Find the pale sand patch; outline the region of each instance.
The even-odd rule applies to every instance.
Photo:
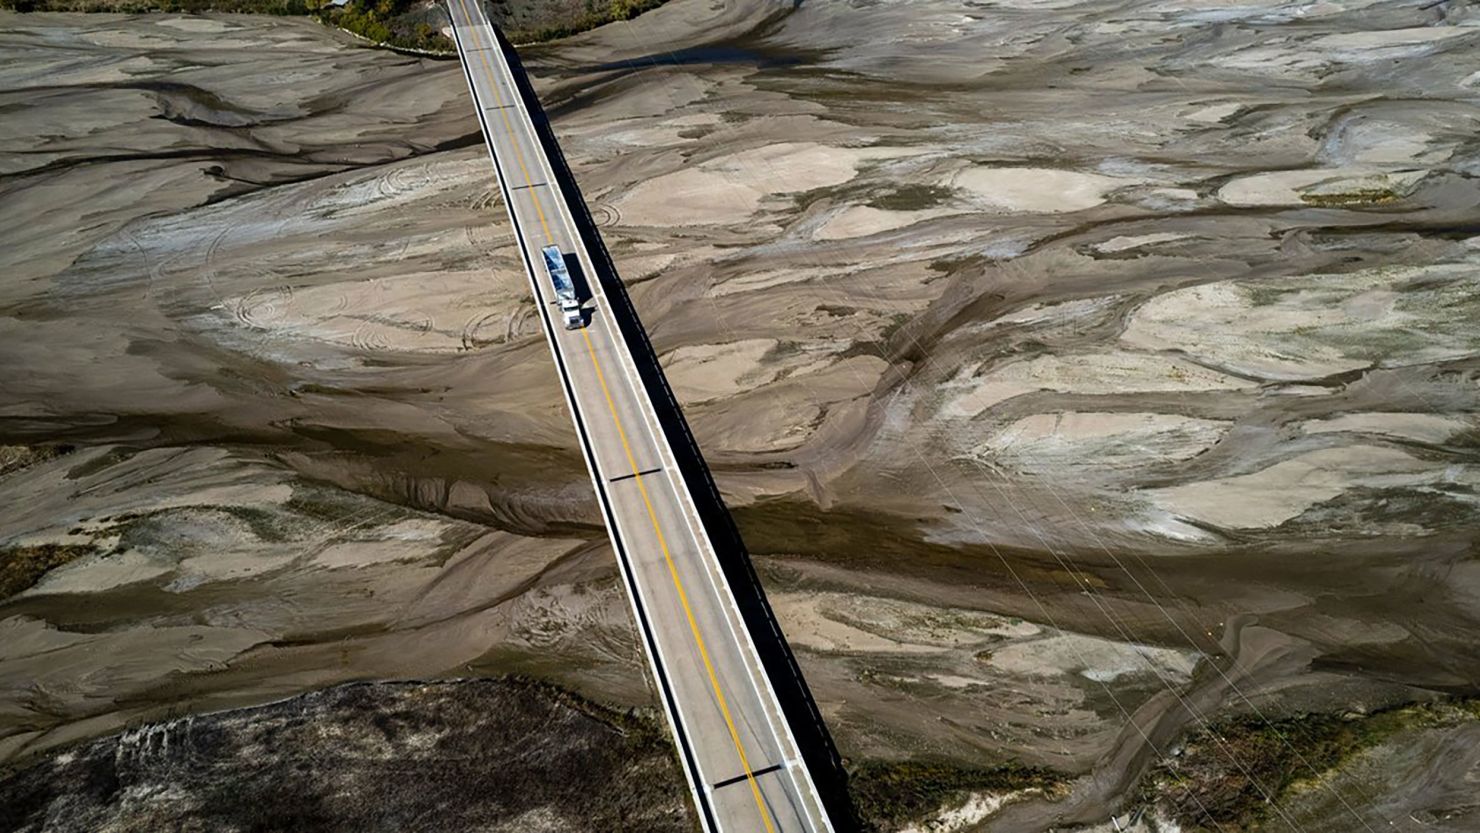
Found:
[[[278,547],[265,548],[248,544],[243,546],[228,545],[213,552],[188,557],[181,560],[175,571],[175,578],[164,588],[171,592],[184,592],[206,583],[246,578],[267,573],[288,565],[299,557],[301,552],[292,548]]]
[[[1024,471],[1046,472],[1085,467],[1099,469],[1145,466],[1191,458],[1211,447],[1228,432],[1231,422],[1201,419],[1172,414],[1147,413],[1065,412],[1036,414],[1018,420],[989,437],[977,453],[980,457]]]
[[[315,563],[331,569],[359,567],[388,562],[425,558],[428,553],[424,547],[408,547],[405,541],[356,541],[333,544],[323,549],[314,559]]]
[[[339,182],[332,187],[314,193],[302,213],[315,219],[366,217],[379,217],[393,207],[417,205],[443,194],[481,182],[487,169],[477,157],[443,159],[434,157],[428,161],[406,161],[377,170],[373,174]]]
[[[730,451],[765,453],[797,448],[815,433],[824,415],[823,407],[811,397],[810,380],[808,388],[781,383],[773,388],[775,393],[718,403],[692,418],[702,429],[706,444],[712,443],[714,448]]]
[[[992,637],[1025,638],[1035,636],[1042,630],[1039,626],[1019,620],[1010,620],[980,611],[920,604],[898,600],[838,593],[824,595],[821,609],[826,616],[884,637],[892,642],[941,648],[956,648],[973,645]]]
[[[1344,57],[1356,59],[1392,58],[1393,48],[1424,47],[1447,40],[1476,34],[1479,29],[1449,26],[1431,26],[1341,33],[1325,35],[1311,41],[1310,46],[1319,50],[1331,50],[1346,53]]]
[[[907,227],[931,219],[963,213],[959,210],[944,208],[935,208],[901,211],[880,209],[863,205],[849,207],[830,218],[813,232],[812,238],[818,240],[835,240],[862,237]]]
[[[971,194],[975,200],[989,208],[1006,213],[1056,213],[1083,210],[1102,204],[1110,190],[1136,181],[1101,175],[1047,168],[1003,167],[974,166],[957,172],[949,179],[948,184]]]
[[[613,203],[620,211],[622,225],[657,226],[712,224],[743,221],[755,212],[764,197],[838,185],[851,180],[864,160],[908,155],[917,151],[894,148],[842,148],[813,143],[780,143],[720,157],[636,184]]]
[[[1434,135],[1409,122],[1377,118],[1364,118],[1343,123],[1340,130],[1326,140],[1321,151],[1322,158],[1331,162],[1373,166],[1405,167],[1440,163],[1451,157],[1456,145],[1447,141],[1436,142]]]
[[[22,616],[12,616],[0,620],[0,662],[40,655],[83,644],[89,641],[89,635],[60,630],[39,619]]]
[[[1150,534],[1176,541],[1191,543],[1210,543],[1218,541],[1218,537],[1158,507],[1147,507],[1140,514],[1126,518],[1125,528],[1135,532]]]
[[[176,565],[173,559],[160,559],[136,550],[127,550],[119,553],[105,554],[101,553],[81,558],[48,572],[34,585],[18,595],[73,594],[99,593],[114,588],[159,578],[174,572]]]
[[[1162,677],[1182,681],[1189,679],[1201,655],[1197,652],[1118,642],[1078,634],[1060,633],[1043,639],[1011,643],[993,651],[985,660],[989,666],[1004,672],[1026,676],[1047,676],[1075,674],[1099,682],[1110,682],[1123,675],[1141,672],[1159,673]]]
[[[331,568],[357,567],[386,562],[422,559],[435,551],[435,545],[449,525],[433,519],[421,518],[406,518],[390,525],[372,530],[375,539],[339,542],[326,547],[313,559],[315,563]]]
[[[923,605],[899,600],[835,592],[779,593],[772,602],[790,640],[817,650],[898,653],[936,652],[975,645],[987,640],[1001,638],[1030,638],[1042,632],[1038,626],[1018,620],[1009,620],[979,611]]]
[[[1224,281],[1167,292],[1144,304],[1132,315],[1120,340],[1129,346],[1150,350],[1181,350],[1207,363],[1249,376],[1282,381],[1303,381],[1376,366],[1391,367],[1462,358],[1480,352],[1480,330],[1476,329],[1466,301],[1480,288],[1480,275],[1471,263],[1418,267],[1395,267],[1332,275],[1312,275],[1257,282]]]
[[[843,594],[783,593],[771,596],[771,601],[778,620],[783,622],[788,641],[794,645],[820,651],[836,651],[891,653],[933,653],[942,649],[931,646],[903,643],[831,618],[821,609],[825,602],[834,601],[831,597]]]
[[[1404,195],[1427,174],[1427,170],[1387,171],[1347,167],[1343,168],[1321,168],[1259,173],[1234,179],[1218,190],[1216,197],[1225,204],[1242,207],[1300,206],[1308,204],[1308,198],[1356,195],[1361,193]]]
[[[990,321],[969,325],[974,329],[978,328],[985,329],[1006,325],[1032,325],[1050,323],[1065,323],[1096,315],[1114,307],[1121,298],[1117,294],[1091,298],[1031,304],[1011,311]]]
[[[157,25],[185,32],[214,34],[230,31],[237,28],[217,19],[191,16],[189,17],[173,17],[155,21]]]
[[[673,118],[654,126],[648,118],[631,119],[614,125],[601,125],[600,136],[604,140],[636,147],[658,147],[672,145],[694,140],[679,135],[696,127],[712,126],[722,121],[718,113],[700,113]]]
[[[804,282],[837,274],[835,270],[827,270],[815,268],[784,268],[758,271],[741,275],[715,284],[710,292],[717,297],[739,293],[762,290],[787,284]]]
[[[970,792],[961,803],[942,806],[933,817],[925,821],[912,823],[900,829],[899,833],[954,833],[974,828],[1011,801],[1041,793],[1037,788],[1003,793]]]
[[[1440,443],[1457,433],[1475,427],[1475,421],[1462,418],[1420,413],[1390,412],[1371,412],[1346,414],[1326,419],[1312,420],[1301,423],[1299,427],[1304,433],[1315,434],[1337,432],[1373,433],[1431,443]]]
[[[38,690],[65,694],[66,698],[95,698],[105,704],[121,696],[137,694],[139,684],[152,680],[168,680],[173,675],[218,668],[241,653],[273,638],[271,634],[251,627],[216,627],[201,625],[160,625],[86,634],[79,637],[63,635],[43,623],[21,617],[11,617],[0,623],[0,662],[4,662],[11,679],[26,680]]]
[[[11,544],[42,544],[74,540],[68,530],[80,526],[86,531],[82,537],[102,547],[116,545],[119,532],[103,533],[116,524],[99,520],[106,516],[118,522],[123,515],[153,515],[167,510],[200,509],[209,514],[218,506],[260,508],[277,506],[292,497],[290,484],[266,482],[252,474],[263,470],[219,447],[159,448],[142,451],[109,470],[106,478],[73,480],[67,473],[76,467],[95,463],[115,450],[107,445],[77,451],[64,461],[11,475],[10,486],[23,481],[32,499],[0,502],[0,529],[6,530],[5,541]],[[67,576],[67,581],[86,581],[79,576],[95,569],[103,577],[122,565],[107,563],[117,556],[106,559],[81,558],[50,572],[44,582]],[[156,484],[179,473],[185,473],[164,488]],[[130,574],[144,563],[139,561],[121,572]],[[214,523],[207,521],[203,526],[207,531]],[[225,519],[228,524],[241,523],[234,519]],[[105,586],[114,586],[115,580],[110,578]],[[191,525],[190,532],[202,529]]]
[[[683,346],[671,351],[662,358],[662,364],[670,384],[681,397],[688,401],[708,401],[758,387],[775,379],[778,368],[762,369],[761,360],[779,343],[774,339],[749,339],[725,343]]]
[[[1172,241],[1185,239],[1195,236],[1189,233],[1166,232],[1129,236],[1117,236],[1091,247],[1093,251],[1106,254],[1126,251]]]
[[[510,333],[522,331],[524,319],[533,313],[526,291],[500,292],[501,284],[490,282],[482,271],[446,271],[430,273],[409,273],[388,278],[354,280],[297,289],[287,287],[263,290],[224,301],[221,307],[240,326],[291,338],[315,340],[366,351],[456,353],[477,343],[504,340]]]
[[[659,253],[629,257],[620,258],[620,274],[627,281],[643,280],[660,274],[674,264],[678,259],[677,255],[669,253]]]
[[[1189,121],[1204,124],[1217,124],[1245,107],[1242,102],[1226,102],[1200,107],[1184,116]]]
[[[963,391],[947,401],[941,412],[943,416],[954,418],[974,417],[998,403],[1023,394],[1042,390],[1096,395],[1135,392],[1184,392],[1252,388],[1255,383],[1217,372],[1176,358],[1123,351],[1061,356],[1047,355],[1028,360],[1008,363],[981,377],[972,378],[970,368],[963,368],[956,378],[941,387]]]
[[[1314,505],[1333,498],[1356,486],[1385,487],[1389,488],[1421,485],[1454,474],[1441,464],[1424,461],[1392,448],[1359,445],[1308,452],[1251,474],[1146,491],[1147,495],[1159,506],[1182,516],[1225,528],[1249,528],[1272,527],[1296,517]]]
[[[1213,57],[1214,65],[1288,77],[1292,75],[1310,77],[1338,63],[1371,63],[1423,56],[1443,46],[1444,42],[1476,34],[1475,30],[1452,26],[1432,26],[1329,34],[1312,38],[1272,37],[1254,46]]]
[[[976,685],[983,685],[985,681],[981,679],[948,674],[927,674],[924,678],[944,687],[955,689],[964,689]]]
[[[1138,193],[1131,200],[1134,204],[1156,210],[1179,211],[1187,211],[1194,207],[1201,197],[1196,190],[1184,188],[1153,188]]]
[[[743,221],[757,210],[763,191],[733,180],[724,174],[699,168],[689,168],[637,184],[613,203],[621,210],[621,225],[671,226],[676,225],[715,224]]]

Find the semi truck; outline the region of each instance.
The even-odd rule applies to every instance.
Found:
[[[541,249],[546,268],[553,286],[557,302],[564,317],[564,325],[567,330],[584,327],[584,320],[579,302],[562,253],[558,246],[552,245]]]

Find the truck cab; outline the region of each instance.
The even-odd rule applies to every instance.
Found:
[[[555,297],[564,319],[564,327],[569,330],[583,327],[585,322],[563,254],[557,244],[542,248],[542,255]]]

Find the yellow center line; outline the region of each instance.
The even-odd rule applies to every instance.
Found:
[[[621,443],[661,549],[668,570],[694,639],[718,705],[739,758],[742,769],[749,783],[758,810],[768,833],[775,833],[775,829],[743,747],[740,737],[679,575],[664,534],[632,452],[623,424],[618,414],[599,361],[587,330],[583,328],[581,332],[609,410],[616,426]],[[480,52],[479,57],[485,71],[493,82],[494,91],[506,130],[513,141],[514,133],[497,79],[484,54]],[[529,187],[529,191],[546,239],[553,240],[537,190]],[[514,141],[515,156],[526,186],[533,186],[519,143]],[[456,0],[469,20],[474,19],[464,0]]]
[[[755,777],[751,769],[700,631],[680,579],[673,559],[641,475],[637,474],[635,479],[673,582],[720,709],[739,757],[742,769],[751,787],[754,798],[767,830],[774,833],[770,815],[766,809]],[[598,359],[588,333],[582,328],[582,334],[610,412],[614,421],[631,470],[636,473],[638,468],[622,423],[618,415]]]
[[[491,80],[499,111],[507,133],[512,141],[514,136],[514,132],[496,75],[492,69],[485,53],[479,51],[478,56],[485,71]],[[529,187],[530,194],[546,239],[553,241],[548,222],[537,192],[534,188]],[[526,165],[519,142],[513,141],[517,163],[527,186],[532,186],[532,180]],[[473,18],[464,0],[458,0],[470,22]],[[476,33],[469,31],[477,43]],[[512,191],[509,196],[512,200]]]

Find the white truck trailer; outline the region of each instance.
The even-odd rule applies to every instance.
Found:
[[[541,249],[546,268],[555,292],[557,302],[564,316],[564,325],[566,329],[576,329],[584,326],[584,320],[579,302],[562,253],[558,246],[552,245]]]

